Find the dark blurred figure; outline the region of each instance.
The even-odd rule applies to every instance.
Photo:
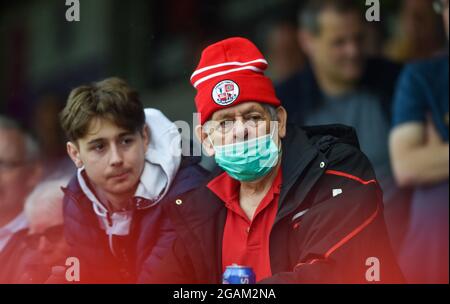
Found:
[[[23,205],[26,197],[38,182],[42,171],[39,161],[39,149],[35,142],[28,134],[24,132],[16,122],[6,117],[0,115],[0,254],[13,234],[27,226],[26,220],[23,214]],[[2,268],[0,266],[0,273]]]
[[[297,36],[297,30],[296,25],[288,21],[278,21],[273,24],[268,31],[265,44],[266,44],[266,49],[267,57],[270,63],[268,73],[273,81],[278,82],[286,80],[304,66],[306,58],[298,43]]]
[[[60,125],[58,115],[64,107],[64,102],[57,95],[51,94],[47,94],[39,99],[35,108],[33,126],[41,150],[44,172],[43,174],[45,179],[53,179],[67,175],[72,172],[75,168],[66,152],[66,142],[64,134]]]
[[[393,60],[400,62],[407,62],[413,60],[428,58],[445,48],[445,33],[442,29],[442,22],[434,12],[430,0],[403,0],[400,13],[400,19],[395,32],[392,38],[387,44],[385,52],[387,56]]]
[[[29,228],[21,230],[14,234],[8,244],[0,255],[0,265],[2,265],[2,271],[0,274],[0,283],[45,283],[49,278],[52,272],[52,268],[56,266],[64,266],[68,251],[68,246],[64,238],[63,227],[62,203],[63,195],[61,188],[62,185],[68,182],[68,178],[44,182],[37,186],[29,196],[26,201],[24,210],[25,216],[29,224]]]
[[[289,122],[299,125],[314,125],[339,123],[355,127],[362,151],[366,154],[373,166],[384,193],[385,217],[393,246],[396,251],[406,226],[405,209],[408,205],[408,193],[399,190],[395,182],[390,165],[388,147],[388,136],[390,128],[390,110],[395,81],[400,71],[400,66],[380,58],[369,58],[365,51],[365,30],[364,13],[360,11],[358,2],[349,0],[318,0],[307,2],[299,14],[300,27],[299,32],[300,42],[309,60],[309,64],[301,71],[277,87],[277,94],[287,110]]]
[[[364,52],[367,56],[374,57],[382,57],[383,55],[386,36],[384,23],[382,18],[379,22],[366,22],[365,25],[364,48]]]
[[[399,262],[407,280],[411,283],[448,283],[449,251],[449,140],[449,58],[448,51],[443,55],[437,56],[430,59],[416,62],[406,66],[399,80],[394,101],[393,129],[391,134],[390,145],[393,167],[398,184],[415,188],[411,204],[411,219],[409,229],[402,250]],[[449,31],[449,0],[434,1],[434,6],[443,16],[447,38]]]

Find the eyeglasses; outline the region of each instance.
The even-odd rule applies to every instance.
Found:
[[[448,8],[449,2],[449,0],[434,0],[433,3],[433,8],[437,14],[442,14],[444,10]]]
[[[212,133],[217,132],[224,134],[229,132],[234,129],[239,122],[243,128],[247,129],[258,128],[262,126],[268,126],[273,122],[269,121],[264,117],[248,117],[241,120],[231,120],[213,121],[209,121],[204,125],[204,129],[206,133],[211,135]]]
[[[47,241],[48,241],[52,244],[56,244],[63,238],[64,232],[64,226],[62,225],[59,225],[48,228],[44,232],[40,233],[35,233],[27,236],[25,240],[26,243],[28,247],[32,249],[37,249],[39,246],[39,242],[40,244],[41,237],[45,237]]]

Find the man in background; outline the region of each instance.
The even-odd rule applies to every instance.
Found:
[[[386,221],[391,239],[395,250],[404,233],[404,215],[409,199],[407,191],[400,191],[395,182],[390,165],[388,146],[388,136],[390,128],[390,110],[395,81],[400,71],[400,66],[379,58],[369,58],[364,50],[365,27],[364,14],[360,9],[358,1],[348,0],[310,0],[300,9],[299,16],[300,28],[298,32],[299,41],[309,61],[305,68],[277,87],[277,93],[288,113],[288,121],[298,125],[317,125],[338,123],[354,127],[358,136],[361,149],[367,156],[372,164],[383,191]]]
[[[42,171],[39,161],[39,151],[35,142],[30,135],[24,132],[16,122],[4,116],[0,116],[0,253],[7,244],[13,234],[27,226],[27,222],[23,213],[23,206],[26,197],[38,182]]]
[[[416,62],[406,66],[399,80],[394,100],[393,115],[393,122],[394,126],[390,138],[390,147],[392,164],[397,182],[404,187],[414,187],[411,205],[410,223],[400,256],[399,261],[406,278],[411,283],[448,283],[449,239],[449,142],[449,60],[448,53],[430,59]],[[434,1],[434,5],[443,16],[447,38],[449,31],[449,13],[448,0]]]
[[[28,228],[20,230],[14,234],[0,255],[0,263],[2,271],[0,273],[0,283],[40,284],[47,282],[52,275],[52,268],[58,266],[65,270],[65,266],[65,262],[69,255],[69,249],[64,237],[63,226],[63,210],[62,206],[63,194],[61,187],[66,184],[69,178],[67,176],[63,178],[52,180],[48,180],[39,184],[31,193],[27,198],[24,207],[24,214],[28,224]],[[58,278],[58,283],[65,282],[65,271],[63,271]]]

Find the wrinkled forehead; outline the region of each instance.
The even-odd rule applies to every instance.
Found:
[[[261,103],[255,102],[244,102],[246,103],[239,104],[235,106],[229,107],[216,111],[211,117],[211,121],[219,121],[225,119],[231,119],[243,116],[247,114],[254,113],[256,112],[262,115],[267,115],[266,111]]]
[[[25,145],[26,145],[25,141],[25,137],[21,131],[14,129],[0,129],[0,159],[4,158],[10,160],[11,159],[17,160],[21,160],[25,158]]]

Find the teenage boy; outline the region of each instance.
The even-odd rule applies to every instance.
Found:
[[[65,190],[64,205],[65,235],[71,250],[71,255],[80,260],[80,282],[103,283],[122,283],[144,282],[152,270],[154,265],[171,245],[174,238],[173,232],[168,221],[161,216],[161,205],[164,200],[188,191],[194,188],[202,181],[205,171],[197,165],[198,159],[182,157],[180,148],[181,138],[176,125],[168,120],[161,112],[154,109],[144,109],[137,93],[123,80],[116,78],[111,78],[89,85],[84,85],[74,89],[70,94],[66,105],[60,116],[62,126],[68,138],[67,151],[78,170]]]

